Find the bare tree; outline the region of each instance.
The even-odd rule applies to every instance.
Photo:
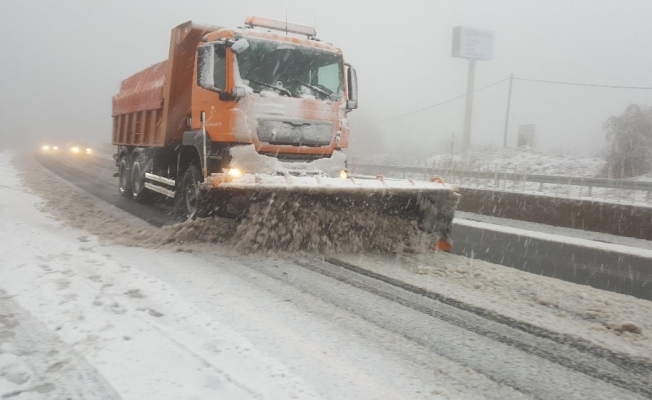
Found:
[[[605,153],[607,163],[604,172],[611,178],[624,178],[642,175],[652,171],[652,107],[648,107],[632,104],[620,115],[609,118],[604,124],[608,146]]]

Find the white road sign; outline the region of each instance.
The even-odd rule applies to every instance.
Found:
[[[453,27],[453,40],[452,57],[480,60],[491,60],[493,57],[494,37],[494,33],[490,31],[466,27],[461,26]]]

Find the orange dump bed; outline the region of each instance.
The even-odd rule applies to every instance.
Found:
[[[112,104],[113,130],[112,143],[118,145],[132,145],[163,146],[165,141],[162,126],[162,122],[164,99],[164,90],[168,61],[166,60],[137,73],[121,82],[120,91],[113,97]]]
[[[112,141],[113,145],[147,146],[160,147],[179,142],[186,127],[186,120],[190,116],[193,82],[194,65],[197,46],[204,35],[217,29],[217,27],[198,25],[189,21],[174,28],[171,33],[170,49],[168,59],[139,72],[123,81],[119,91],[113,98],[113,137]]]
[[[121,82],[120,91],[113,98],[112,117],[135,112],[153,110],[163,107],[163,93],[167,63],[166,60],[137,73]]]

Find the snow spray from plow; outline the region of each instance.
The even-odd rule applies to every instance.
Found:
[[[435,243],[447,244],[452,216],[433,206],[422,211],[420,204],[433,204],[427,199],[420,201],[399,196],[373,196],[361,193],[358,198],[336,194],[326,196],[295,193],[270,193],[263,201],[259,201],[250,206],[236,233],[238,248],[244,251],[259,251],[269,249],[288,251],[303,250],[324,253],[337,253],[367,251],[382,252],[396,252],[401,251],[418,252],[428,249]]]
[[[243,171],[262,171],[262,174],[246,174],[231,179],[227,173],[214,174],[206,180],[202,188],[214,197],[208,204],[217,204],[216,213],[235,217],[243,221],[238,228],[239,247],[250,250],[277,249],[290,251],[305,250],[321,252],[380,251],[414,250],[435,243],[443,250],[448,250],[453,216],[460,197],[451,186],[440,182],[417,182],[410,180],[392,180],[381,177],[337,175],[346,164],[336,156],[310,163],[284,163],[274,158],[259,154],[250,146],[239,146],[231,149],[233,167]]]

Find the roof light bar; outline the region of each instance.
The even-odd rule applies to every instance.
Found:
[[[292,23],[288,23],[281,21],[255,16],[250,16],[245,21],[245,25],[253,27],[258,27],[272,29],[285,32],[305,35],[309,37],[316,37],[316,29],[313,27]]]

